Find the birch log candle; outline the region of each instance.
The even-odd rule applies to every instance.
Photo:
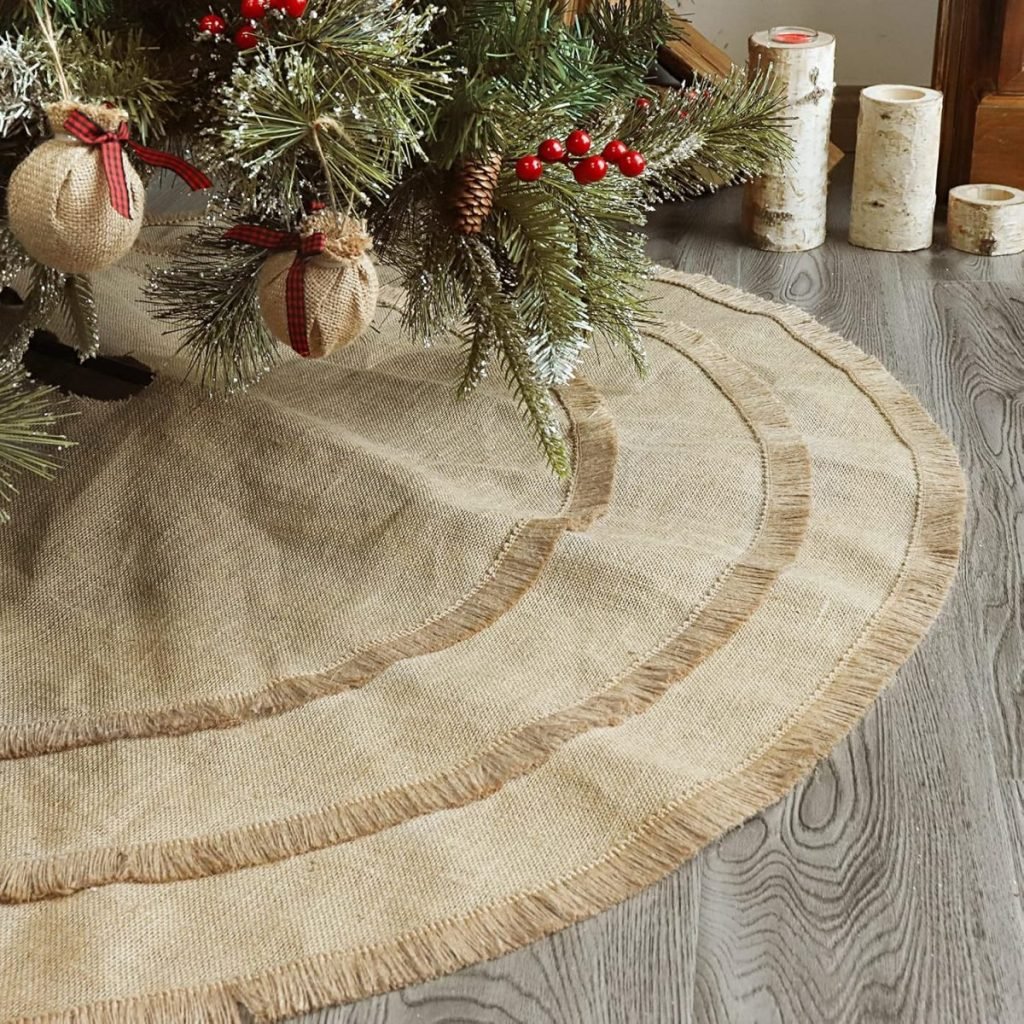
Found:
[[[832,35],[804,28],[788,27],[754,33],[749,39],[749,75],[771,70],[786,93],[788,130],[793,142],[793,158],[786,164],[747,185],[744,196],[743,221],[746,233],[754,247],[774,251],[804,251],[818,247],[825,241],[829,135],[834,87],[835,40]]]
[[[1006,186],[987,184],[970,184],[952,188],[949,194],[948,215],[948,238],[950,246],[961,251],[986,256],[1010,255],[1024,252],[1024,191]]]
[[[861,90],[851,212],[850,241],[856,246],[885,251],[909,251],[927,248],[932,244],[934,220],[942,106],[942,93],[928,88],[893,85],[877,85]]]

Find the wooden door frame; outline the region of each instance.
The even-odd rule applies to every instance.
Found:
[[[1024,94],[1024,0],[1006,0],[1006,5],[998,82],[999,92],[1006,94]]]
[[[997,89],[1003,25],[1008,3],[1019,0],[939,0],[939,8],[933,68],[933,86],[945,94],[939,174],[939,195],[944,198],[949,188],[969,181],[977,106],[983,94]]]

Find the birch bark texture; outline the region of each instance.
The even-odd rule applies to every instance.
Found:
[[[923,87],[896,85],[875,85],[861,90],[851,212],[849,241],[858,247],[886,251],[912,251],[931,247],[933,235],[943,96],[941,92]]]
[[[948,208],[948,240],[951,247],[964,252],[986,256],[1010,255],[1024,252],[1024,190],[993,184],[968,184],[950,189]]]
[[[747,185],[744,196],[743,223],[746,235],[754,247],[768,251],[790,252],[811,250],[823,244],[826,236],[826,206],[828,183],[829,137],[834,89],[835,37],[827,33],[814,33],[807,42],[787,42],[773,39],[773,31],[759,31],[749,38],[748,65],[750,77],[770,69],[783,88],[787,99],[786,116],[789,120],[787,130],[793,141],[793,157],[789,162]]]

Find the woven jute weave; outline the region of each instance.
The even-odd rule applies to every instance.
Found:
[[[624,899],[784,793],[854,725],[936,615],[955,568],[964,506],[956,455],[922,410],[877,363],[805,316],[700,278],[668,273],[652,286],[665,323],[648,338],[652,369],[646,381],[631,381],[605,358],[560,395],[573,451],[573,478],[561,485],[544,471],[498,383],[458,407],[448,398],[454,355],[409,347],[398,336],[394,289],[384,288],[375,331],[314,366],[292,356],[260,387],[223,405],[198,400],[135,301],[131,266],[103,279],[109,344],[160,363],[159,382],[124,405],[82,402],[76,433],[87,441],[55,484],[26,488],[24,515],[0,536],[4,683],[0,695],[0,1021],[271,1020],[403,985],[510,950]]]
[[[310,357],[319,358],[339,347],[352,344],[372,321],[379,291],[379,281],[368,251],[372,242],[363,225],[353,219],[322,210],[305,218],[301,230],[305,235],[321,232],[326,236],[325,252],[309,260],[303,276],[306,322],[306,343]],[[267,327],[282,344],[291,345],[288,317],[287,279],[295,257],[293,252],[268,255],[259,274],[259,305]]]
[[[120,259],[136,241],[143,223],[144,186],[137,172],[123,152],[120,157],[130,200],[131,215],[125,218],[112,206],[100,148],[83,144],[63,131],[64,122],[76,109],[106,131],[113,131],[129,117],[125,110],[89,104],[61,102],[47,106],[47,118],[54,138],[40,144],[12,173],[7,192],[7,212],[11,230],[34,259],[67,273],[93,273]]]

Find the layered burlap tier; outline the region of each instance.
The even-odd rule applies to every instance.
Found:
[[[956,564],[964,495],[954,452],[921,409],[875,361],[798,313],[695,277],[669,273],[653,286],[665,325],[650,336],[651,375],[640,383],[605,357],[561,395],[574,450],[573,479],[561,486],[544,471],[498,382],[464,404],[449,401],[453,353],[404,345],[385,297],[373,335],[314,366],[290,356],[264,384],[224,404],[198,400],[170,357],[157,384],[124,405],[83,404],[74,432],[87,442],[54,484],[26,487],[24,515],[0,539],[4,618],[0,750],[0,1020],[269,1020],[403,985],[512,949],[623,899],[781,795],[844,735],[921,637],[940,605]],[[162,342],[134,301],[125,271],[105,280],[111,346],[160,360]]]

